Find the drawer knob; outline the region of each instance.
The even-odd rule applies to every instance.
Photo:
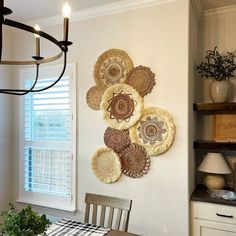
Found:
[[[215,214],[220,217],[233,218],[233,215],[228,215],[217,213]]]

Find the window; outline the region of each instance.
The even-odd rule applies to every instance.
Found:
[[[76,148],[76,118],[75,73],[75,64],[69,64],[63,77],[59,82],[50,89],[37,93],[30,93],[22,97],[20,113],[21,119],[21,134],[20,179],[20,186],[19,201],[59,209],[71,211],[75,210],[75,171],[76,165],[75,160]],[[40,68],[40,77],[36,88],[44,87],[52,83],[61,71],[62,66],[45,66]],[[22,87],[30,87],[34,81],[35,73],[35,69],[23,69],[20,74]]]

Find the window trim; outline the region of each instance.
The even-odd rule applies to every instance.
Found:
[[[68,74],[71,80],[70,87],[71,85],[71,106],[72,132],[71,139],[72,137],[71,145],[72,159],[71,168],[72,172],[71,189],[71,199],[67,202],[63,201],[63,198],[59,196],[54,196],[46,194],[31,192],[30,193],[24,190],[24,156],[25,140],[24,133],[25,135],[24,124],[24,96],[20,97],[19,122],[18,121],[20,134],[19,135],[19,149],[20,153],[19,158],[19,185],[18,198],[17,202],[30,204],[38,206],[73,212],[76,210],[76,195],[77,191],[76,186],[77,186],[76,181],[76,160],[77,136],[76,129],[77,131],[76,113],[77,115],[76,108],[76,63],[69,63],[68,62],[64,76]],[[24,73],[35,73],[35,68],[28,68],[20,69],[20,83],[21,87],[25,86],[23,82],[28,78],[24,78]],[[54,70],[60,71],[62,66],[63,65],[52,65],[50,66],[41,66],[40,71],[46,72],[50,72]]]

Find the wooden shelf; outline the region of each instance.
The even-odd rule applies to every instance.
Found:
[[[193,110],[195,111],[209,113],[236,113],[236,103],[194,103],[193,106]]]
[[[193,145],[195,150],[196,149],[206,150],[225,151],[236,151],[236,142],[219,142],[207,140],[198,140],[193,142],[195,143]]]

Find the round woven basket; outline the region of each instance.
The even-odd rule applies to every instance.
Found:
[[[159,108],[155,107],[150,107],[144,109],[142,116],[136,125],[130,129],[130,135],[131,141],[139,144],[145,147],[149,155],[157,155],[166,152],[171,146],[174,140],[175,134],[175,127],[174,123],[170,114],[163,110]]]
[[[124,51],[119,49],[109,49],[99,56],[99,57],[94,67],[94,78],[96,83],[100,88],[105,89],[110,86],[117,83],[124,83],[126,79],[126,75],[130,70],[133,66],[133,63],[131,59],[128,54]]]
[[[122,130],[127,129],[133,126],[140,118],[142,114],[143,106],[143,99],[140,95],[132,86],[125,84],[115,84],[117,85],[110,86],[103,94],[101,103],[100,107],[103,112],[103,117],[108,126],[115,129]]]
[[[140,66],[132,68],[127,75],[126,82],[126,83],[130,85],[138,91],[142,97],[143,97],[152,91],[152,90],[155,85],[155,75],[150,69],[150,68],[140,65]]]
[[[111,149],[109,148],[99,148],[96,152],[92,158],[92,162],[91,163],[93,172],[97,177],[100,180],[105,183],[112,183],[118,180],[120,177],[122,173],[121,168],[121,164],[119,156]]]
[[[86,99],[88,106],[94,110],[100,110],[100,105],[103,93],[104,93],[102,89],[101,89],[97,86],[93,86],[87,91],[86,98]]]
[[[108,127],[105,132],[104,135],[104,142],[106,145],[108,147],[112,149],[116,152],[118,153],[122,151],[123,149],[131,144],[131,141],[129,135],[129,131],[127,130],[118,130]]]
[[[122,172],[126,175],[133,178],[139,178],[141,177],[148,172],[150,165],[150,158],[147,153],[147,152],[143,146],[133,143],[119,154],[121,161],[122,168]]]

